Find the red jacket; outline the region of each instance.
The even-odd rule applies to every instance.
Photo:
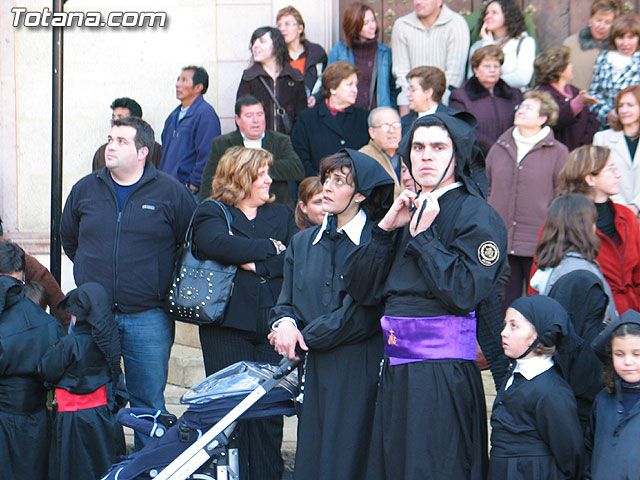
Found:
[[[611,202],[614,208],[614,219],[615,227],[620,239],[619,247],[607,236],[597,230],[601,245],[596,259],[612,291],[617,311],[620,315],[630,309],[640,310],[640,228],[637,218],[630,209],[622,205]],[[530,277],[536,272],[537,268],[534,260]],[[529,285],[528,294],[539,293]]]

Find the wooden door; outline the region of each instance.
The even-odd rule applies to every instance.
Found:
[[[591,0],[515,0],[523,10],[532,15],[536,29],[538,52],[552,46],[561,45],[564,39],[587,25],[590,14]],[[413,10],[413,0],[363,0],[376,11],[381,26],[382,36],[382,42],[390,46],[392,28],[395,20]],[[464,15],[483,8],[483,0],[445,0],[446,4],[454,10]],[[638,12],[640,0],[629,0],[624,2],[625,10]],[[354,0],[340,0],[340,13],[344,10]],[[342,31],[340,36],[342,40]]]

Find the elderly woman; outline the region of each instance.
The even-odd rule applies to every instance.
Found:
[[[367,117],[368,111],[354,106],[358,92],[358,85],[360,74],[358,68],[347,62],[337,62],[328,66],[325,70],[322,77],[322,94],[325,99],[314,107],[303,112],[295,126],[291,136],[292,145],[305,168],[306,176],[318,175],[320,159],[332,154],[344,147],[358,149],[367,144],[369,140]]]
[[[516,112],[513,127],[503,133],[487,155],[486,166],[489,183],[488,202],[501,216],[507,228],[508,238],[508,258],[512,276],[505,288],[503,311],[516,299],[521,296],[528,280],[537,242],[537,236],[546,215],[548,207],[554,198],[559,175],[568,155],[568,149],[555,139],[552,128],[558,117],[558,106],[549,93],[535,90],[526,93]]]
[[[195,250],[200,258],[213,259],[224,264],[238,266],[233,291],[221,326],[200,326],[200,337],[207,376],[240,360],[278,363],[279,357],[270,347],[267,341],[269,312],[276,302],[282,283],[284,250],[290,239],[298,230],[294,222],[292,210],[287,206],[274,203],[269,191],[271,183],[269,168],[273,160],[272,155],[264,150],[232,147],[220,159],[212,185],[212,199],[218,200],[225,205],[232,218],[230,236],[222,207],[214,202],[206,200],[197,207],[193,221]],[[241,464],[241,478],[254,479],[281,479],[283,464],[280,454],[283,422],[281,416],[266,419],[245,421],[240,429],[240,459],[248,464]]]
[[[569,62],[570,52],[569,47],[564,46],[560,47],[553,47],[537,56],[534,66],[537,89],[548,92],[554,99],[558,105],[559,111],[558,121],[553,128],[555,137],[571,150],[585,144],[591,144],[594,133],[599,130],[600,125],[594,114],[590,111],[589,106],[595,103],[596,99],[588,94],[585,90],[581,90],[570,84],[573,78],[573,65]]]
[[[590,106],[603,126],[609,126],[610,122],[615,121],[614,101],[618,92],[629,86],[640,83],[640,52],[638,52],[640,37],[640,16],[633,14],[626,14],[617,18],[613,23],[611,29],[609,50],[601,53],[597,59],[591,84],[589,94],[595,97],[598,102]]]
[[[298,116],[307,106],[307,97],[305,89],[304,79],[301,73],[290,65],[290,58],[284,38],[278,29],[271,27],[262,27],[255,30],[251,36],[250,47],[252,53],[253,65],[244,71],[237,92],[236,99],[248,95],[252,95],[260,100],[264,107],[266,124],[265,128],[286,134],[290,134]]]
[[[342,27],[345,40],[336,44],[329,54],[329,65],[338,61],[346,61],[356,66],[361,73],[358,95],[354,106],[371,110],[378,106],[392,106],[391,88],[393,83],[391,68],[391,51],[389,47],[377,41],[379,26],[376,19],[376,14],[372,7],[362,2],[356,2],[347,7],[343,16]]]
[[[478,48],[489,45],[496,45],[500,47],[505,55],[501,70],[501,77],[510,87],[522,89],[528,85],[532,78],[536,47],[536,41],[527,33],[523,13],[513,0],[495,0],[486,4],[483,14],[479,19],[480,33],[481,38],[470,47],[470,59]]]
[[[288,48],[290,59],[290,65],[304,75],[304,80],[308,101],[308,106],[311,107],[315,105],[315,98],[313,95],[319,92],[321,84],[321,74],[327,63],[327,56],[325,51],[320,45],[311,42],[306,39],[305,32],[305,24],[301,14],[295,7],[289,5],[279,10],[276,17],[277,27],[283,36]]]
[[[620,186],[620,193],[613,197],[614,201],[625,205],[638,215],[640,208],[640,153],[637,148],[640,134],[640,85],[634,85],[620,91],[616,97],[615,102],[616,119],[611,123],[613,128],[595,133],[593,141],[594,145],[599,145],[608,147],[616,167],[622,175]]]
[[[580,90],[587,90],[591,84],[594,67],[598,55],[608,47],[611,25],[622,10],[622,2],[618,0],[594,0],[591,6],[588,25],[575,34],[570,36],[562,44],[570,48],[570,61],[574,66],[573,72],[574,76],[573,84]]]
[[[500,78],[504,55],[501,49],[495,45],[490,45],[476,50],[471,57],[471,67],[474,74],[463,86],[453,91],[451,95],[449,105],[452,109],[471,113],[478,121],[478,126],[474,131],[480,147],[485,155],[501,134],[513,124],[515,107],[520,103],[522,96],[520,90],[510,87],[505,81]]]

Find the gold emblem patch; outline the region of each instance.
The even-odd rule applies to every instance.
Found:
[[[481,244],[478,248],[478,258],[481,264],[485,266],[491,266],[495,264],[498,260],[500,256],[499,249],[495,242],[490,241],[486,241]]]

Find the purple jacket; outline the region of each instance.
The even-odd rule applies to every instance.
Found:
[[[580,146],[592,143],[593,136],[600,128],[600,124],[595,115],[586,104],[576,116],[573,112],[570,103],[579,93],[579,89],[573,85],[569,85],[570,96],[567,97],[550,85],[546,84],[537,86],[537,90],[549,92],[559,106],[559,114],[557,122],[553,129],[556,139],[563,143],[570,151]]]
[[[521,102],[522,96],[521,92],[517,89],[509,87],[501,78],[494,87],[493,94],[486,88],[473,76],[461,87],[453,90],[450,98],[449,105],[452,109],[471,113],[478,121],[477,127],[474,131],[481,149],[486,156],[489,150],[503,132],[512,126],[516,106]]]
[[[221,134],[220,121],[213,107],[200,95],[192,103],[181,121],[177,123],[180,110],[180,105],[173,110],[165,122],[161,137],[162,145],[162,160],[160,166],[161,170],[176,178],[183,184],[187,185],[192,184],[199,188],[203,170],[208,158],[213,139]]]

